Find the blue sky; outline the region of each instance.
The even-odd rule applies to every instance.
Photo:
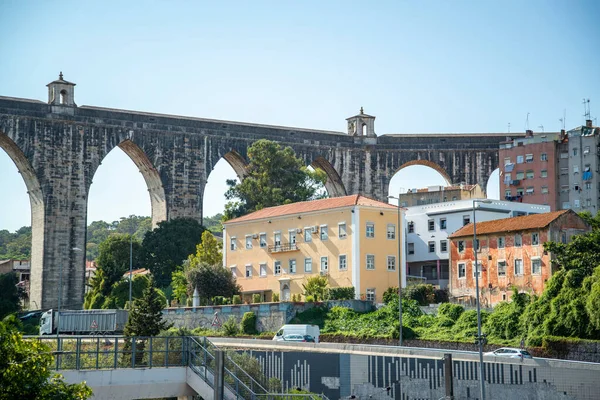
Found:
[[[46,100],[46,86],[62,69],[66,79],[76,83],[77,104],[341,131],[345,130],[345,118],[355,114],[362,105],[368,113],[376,116],[376,133],[495,132],[524,131],[527,113],[533,130],[557,131],[561,126],[560,119],[566,109],[567,128],[582,124],[582,99],[590,97],[593,117],[600,108],[600,29],[597,23],[600,2],[594,1],[359,1],[246,2],[156,1],[59,1],[55,2],[6,0],[0,3],[0,95]],[[132,162],[118,149],[109,154],[95,176],[89,199],[89,221],[101,219],[111,221],[130,214],[150,215],[150,204],[144,181]],[[26,188],[12,161],[0,148],[0,185],[4,193],[0,201],[0,229],[14,230],[31,222]],[[405,169],[393,179],[391,190],[442,183],[435,172]],[[218,198],[225,191],[224,179],[235,175],[223,161],[209,178],[210,199]],[[205,206],[207,216],[221,211],[224,201],[211,200]]]

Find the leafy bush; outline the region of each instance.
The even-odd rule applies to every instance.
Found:
[[[314,296],[316,301],[323,301],[328,291],[327,289],[328,283],[327,278],[322,276],[315,276],[310,278],[309,277],[305,284],[302,284],[304,291],[304,296],[310,295]]]
[[[225,305],[230,304],[230,299],[222,296],[216,296],[212,298],[211,301],[213,305]]]
[[[261,294],[257,293],[256,293],[252,295],[252,302],[255,303],[260,303],[262,302],[262,298]]]
[[[273,293],[272,297],[272,301],[275,302],[279,302],[280,296],[279,298],[279,293]]]
[[[314,296],[310,295],[307,295],[305,301],[308,302],[313,302],[315,301]]]
[[[329,288],[328,293],[328,300],[351,300],[355,298],[355,287],[338,287],[336,288]]]
[[[398,303],[398,287],[388,287],[383,294],[383,301],[385,304],[389,304],[390,302],[394,302]]]
[[[235,305],[237,305],[242,304],[242,300],[240,295],[233,295],[232,299],[232,303]]]
[[[434,287],[430,284],[420,284],[414,285],[408,287],[403,290],[403,296],[404,298],[417,301],[421,305],[428,305],[435,302]]]
[[[449,291],[446,287],[446,289],[435,289],[434,292],[434,302],[439,304],[440,303],[445,303],[449,302]]]
[[[255,334],[257,332],[256,328],[256,324],[257,318],[255,313],[253,312],[247,312],[243,315],[241,323],[241,329],[243,333],[251,335],[251,334]]]
[[[221,328],[223,333],[227,336],[234,336],[238,334],[239,332],[239,327],[234,316],[230,316],[228,320],[224,322]]]
[[[460,316],[464,311],[464,307],[460,306],[460,305],[448,303],[445,303],[440,305],[438,309],[438,316],[447,318],[455,322],[457,321]]]

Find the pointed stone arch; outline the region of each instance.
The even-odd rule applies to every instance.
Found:
[[[152,223],[153,227],[156,227],[158,223],[167,219],[167,204],[164,186],[159,173],[143,150],[131,140],[127,139],[119,143],[117,146],[127,154],[137,167],[145,180],[149,194],[151,203]]]
[[[235,150],[232,150],[225,154],[221,157],[226,160],[233,169],[238,177],[240,181],[247,175],[247,170],[248,164],[244,157],[239,153]]]
[[[8,155],[15,164],[25,183],[30,200],[32,232],[31,257],[30,263],[31,267],[30,278],[30,284],[40,286],[40,292],[43,278],[43,269],[44,249],[45,205],[44,198],[39,180],[30,162],[23,152],[12,139],[0,130],[0,146]],[[41,304],[31,304],[31,307],[37,308],[41,307]],[[34,289],[30,286],[30,293]]]
[[[449,187],[452,185],[452,180],[447,171],[438,164],[427,160],[413,160],[403,164],[396,170],[392,176],[394,175],[404,168],[409,167],[415,165],[419,165],[426,166],[433,169],[437,172],[443,177]]]
[[[345,187],[341,178],[338,173],[328,160],[323,157],[316,157],[310,165],[314,168],[318,168],[324,171],[327,176],[327,180],[325,184],[325,187],[330,197],[334,197],[343,196],[347,194]]]

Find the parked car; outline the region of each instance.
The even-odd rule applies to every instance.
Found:
[[[517,358],[522,359],[526,358],[531,359],[533,358],[531,354],[525,350],[516,348],[500,348],[494,351],[484,353],[484,356],[490,356],[508,358]]]
[[[310,335],[293,334],[289,334],[284,336],[283,337],[283,341],[300,342],[310,342],[314,343],[315,339]]]

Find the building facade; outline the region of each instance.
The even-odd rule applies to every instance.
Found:
[[[473,200],[462,200],[412,207],[408,207],[406,211],[407,271],[409,279],[417,280],[444,288],[448,286],[450,277],[449,268],[449,249],[448,236],[473,220]],[[550,211],[550,207],[546,206],[518,203],[506,201],[495,200],[490,204],[479,204],[477,210],[477,221],[487,221],[510,217],[543,213]]]
[[[479,184],[471,185],[465,185],[461,184],[456,186],[431,186],[426,188],[416,189],[410,189],[406,192],[399,195],[401,206],[405,207],[409,207],[429,204],[477,198],[485,198],[485,193]]]
[[[330,287],[354,287],[356,297],[378,302],[382,301],[383,292],[389,287],[398,287],[399,266],[404,265],[403,254],[397,250],[404,247],[403,229],[398,229],[398,221],[402,227],[403,211],[395,206],[358,195],[352,195],[267,208],[224,223],[224,266],[230,270],[242,288],[243,302],[250,302],[253,294],[260,293],[263,301],[272,301],[274,293],[278,293],[281,301],[290,301],[293,294],[302,294],[308,278],[319,275],[326,276]]]
[[[568,133],[568,175],[569,179],[568,196],[568,201],[561,205],[563,209],[570,208],[578,212],[583,211],[588,211],[593,215],[597,214],[600,204],[600,179],[598,178],[600,169],[599,149],[600,143],[600,128],[592,126],[592,120],[587,120],[585,126],[581,126],[571,130]]]
[[[572,236],[587,232],[591,229],[579,215],[571,210],[562,210],[542,214],[525,216],[476,223],[477,239],[474,247],[473,224],[469,224],[450,235],[450,292],[452,297],[467,302],[473,302],[475,298],[475,256],[474,249],[476,249],[479,272],[480,299],[482,304],[490,306],[510,299],[513,286],[519,291],[538,295],[544,290],[545,284],[554,271],[552,262],[554,255],[544,251],[543,244],[548,241],[568,243]],[[479,219],[479,209],[476,214]]]

